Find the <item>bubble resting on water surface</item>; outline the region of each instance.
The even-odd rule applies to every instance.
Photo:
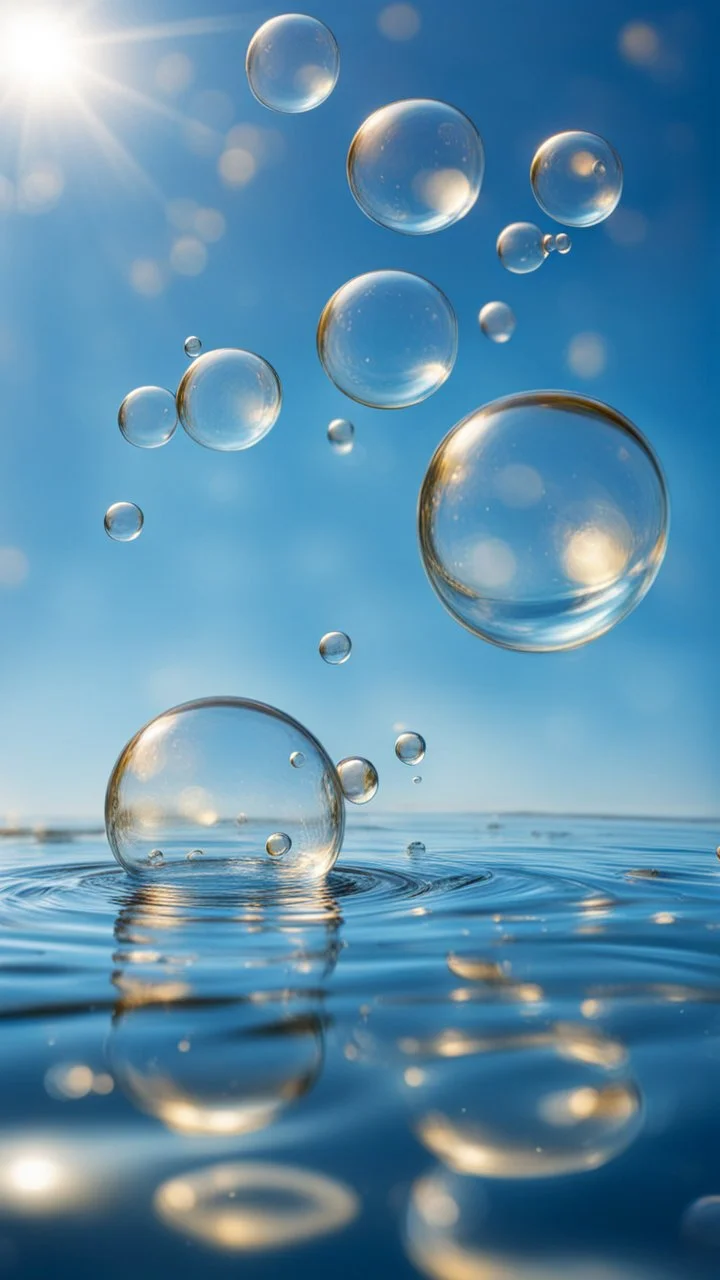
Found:
[[[352,648],[352,641],[346,633],[339,631],[332,631],[323,635],[319,643],[318,650],[322,659],[330,665],[340,665],[347,661],[351,654]]]
[[[395,754],[402,763],[409,765],[418,763],[424,758],[426,750],[426,743],[423,736],[413,731],[404,731],[398,735],[395,744]]]
[[[282,401],[281,386],[276,372],[268,362],[258,355],[241,349],[223,348],[200,355],[188,366],[177,389],[177,409],[180,422],[189,436],[204,447],[220,451],[235,451],[247,449],[258,443],[272,428],[279,415]]]
[[[352,451],[354,440],[354,427],[352,423],[344,419],[333,419],[330,423],[327,430],[327,437],[335,452],[342,454],[346,454]]]
[[[348,180],[355,200],[367,216],[384,227],[410,235],[427,234],[448,227],[465,216],[474,205],[480,192],[484,171],[484,151],[481,138],[473,122],[455,107],[437,100],[416,98],[394,102],[375,111],[363,122],[352,140],[347,159]]]
[[[172,438],[177,426],[177,412],[175,398],[171,392],[163,388],[152,386],[144,386],[131,391],[121,403],[118,413],[118,424],[123,435],[128,442],[137,447],[153,449],[164,445]]]
[[[623,173],[621,159],[611,145],[596,134],[580,131],[567,131],[548,138],[537,150],[531,163],[530,178],[533,192],[540,207],[556,221],[569,226],[587,227],[603,221],[614,211],[622,195]]]
[[[195,336],[188,336],[184,343],[184,354],[190,359],[195,359],[202,353],[202,343],[199,337]]]
[[[320,360],[328,377],[346,396],[369,407],[399,409],[421,402],[440,388],[452,372],[457,354],[457,322],[453,308],[443,293],[430,281],[409,272],[394,270],[378,270],[355,277],[340,287],[325,305],[318,324],[317,347]]]
[[[219,698],[184,704],[150,721],[124,748],[111,774],[106,797],[106,831],[114,856],[127,871],[143,875],[152,850],[162,851],[162,874],[172,881],[183,876],[226,873],[250,884],[262,884],[271,866],[284,877],[312,880],[325,875],[335,862],[342,843],[344,824],[342,790],[334,766],[317,740],[297,722],[276,709],[245,699]],[[279,859],[267,861],[268,832],[274,831],[290,842]],[[306,763],[302,769],[287,769],[288,759],[301,742]],[[188,848],[202,849],[203,857],[187,863]],[[242,812],[247,820],[238,826],[238,813]]]
[[[132,503],[123,501],[112,504],[105,513],[104,520],[105,531],[113,541],[128,542],[135,540],[142,531],[144,523],[144,515],[140,508]]]
[[[292,13],[271,18],[256,31],[249,44],[246,56],[246,72],[251,91],[261,104],[277,112],[296,114],[314,109],[327,99],[335,87],[339,73],[339,50],[332,32],[315,17]]]
[[[424,854],[426,851],[426,845],[421,841],[411,841],[406,848],[406,852],[409,856]]]
[[[513,311],[506,303],[498,301],[486,303],[481,309],[478,317],[480,328],[484,335],[496,344],[503,344],[509,341],[516,329],[516,319]]]
[[[649,590],[662,562],[667,541],[668,501],[662,471],[650,445],[625,417],[602,403],[568,392],[529,392],[499,400],[475,411],[455,427],[438,447],[422,484],[419,506],[419,533],[422,559],[432,586],[451,615],[478,636],[504,647],[537,652],[571,648],[600,636],[628,614]]]
[[[535,271],[543,264],[549,253],[548,239],[534,223],[518,222],[506,226],[499,234],[496,245],[497,253],[503,266],[509,271],[515,274],[525,274]]]
[[[340,761],[337,766],[337,771],[345,798],[355,804],[364,804],[370,801],[376,794],[379,782],[377,772],[373,764],[364,758],[350,757]]]

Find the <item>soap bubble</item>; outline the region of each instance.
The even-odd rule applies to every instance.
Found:
[[[379,270],[353,278],[336,291],[325,306],[319,322],[317,338],[318,353],[326,373],[339,389],[351,398],[370,407],[397,409],[415,404],[427,398],[447,380],[454,366],[457,350],[457,322],[452,306],[443,293],[426,279],[404,271]]]
[[[553,239],[544,235],[535,224],[524,222],[516,222],[505,227],[498,237],[496,247],[498,255],[503,266],[514,274],[526,274],[537,270],[544,262],[550,251],[550,245],[546,242]]]
[[[484,305],[479,313],[479,325],[484,335],[494,342],[500,344],[508,342],[514,333],[516,325],[516,319],[514,313],[507,303],[494,301]]]
[[[323,635],[319,643],[318,649],[321,656],[325,662],[331,665],[339,665],[347,661],[351,653],[352,647],[352,642],[349,636],[341,631],[333,631]]]
[[[348,178],[353,196],[365,214],[380,225],[410,235],[426,234],[448,227],[466,215],[477,201],[484,173],[484,148],[477,129],[469,118],[453,106],[433,99],[409,99],[392,103],[372,113],[362,124],[352,140],[347,159]]]
[[[414,784],[418,785],[422,783],[422,777],[418,775],[418,776],[413,777],[413,780],[412,780]]]
[[[252,885],[266,883],[270,868],[291,880],[314,880],[332,868],[342,843],[345,818],[341,786],[333,764],[318,741],[297,722],[270,706],[237,698],[217,698],[188,703],[163,713],[138,732],[123,750],[110,777],[106,798],[106,831],[115,857],[126,870],[142,875],[148,868],[153,850],[162,853],[163,871],[171,881],[224,872]],[[292,841],[282,858],[269,863],[266,852],[269,830]],[[288,769],[288,759],[301,743],[306,765],[301,769]],[[203,858],[188,862],[187,852],[202,849]]]
[[[107,510],[104,517],[104,526],[107,534],[112,540],[120,542],[129,542],[136,539],[141,533],[144,522],[144,515],[140,508],[131,502],[118,502],[111,505]]]
[[[189,359],[194,359],[200,355],[202,350],[202,341],[196,336],[188,336],[184,343],[184,352]]]
[[[198,443],[208,448],[221,451],[243,450],[254,445],[270,431],[280,412],[282,396],[279,379],[274,369],[259,355],[240,349],[217,349],[195,358],[184,374],[177,391],[177,406],[179,419],[186,432]]]
[[[395,754],[401,762],[408,765],[419,763],[424,757],[426,749],[426,744],[422,735],[412,731],[406,731],[399,734],[395,743]]]
[[[580,131],[568,131],[553,136],[541,144],[532,160],[530,178],[535,198],[542,209],[556,221],[569,226],[587,227],[603,221],[614,211],[621,197],[623,182],[623,170],[620,158],[611,145],[596,134]]]
[[[426,853],[426,845],[421,841],[411,841],[406,848],[406,853],[410,856],[420,855]]]
[[[289,851],[292,845],[291,837],[280,831],[269,836],[266,842],[266,852],[272,857],[280,857]]]
[[[344,419],[333,419],[328,426],[327,433],[328,440],[337,453],[346,454],[352,451],[354,440],[354,427],[352,423]]]
[[[365,758],[351,757],[340,761],[337,766],[337,771],[344,796],[349,801],[355,804],[364,804],[371,800],[377,792],[379,781],[377,772],[373,764]]]
[[[246,72],[251,92],[264,106],[281,113],[302,113],[317,107],[328,98],[335,86],[339,73],[339,50],[333,34],[321,21],[309,16],[292,13],[274,17],[262,25],[254,34],[247,49]]]
[[[566,233],[560,233],[554,237],[555,247],[558,252],[562,255],[568,254],[572,247],[572,242],[570,236]]]
[[[299,751],[294,751],[290,756],[290,763],[292,767],[297,769],[302,768],[305,764],[305,757],[303,753]]]
[[[171,392],[161,387],[145,386],[131,391],[121,403],[118,413],[118,424],[123,435],[128,442],[139,448],[157,448],[167,443],[175,432],[177,425],[177,414],[175,398]]]
[[[430,463],[420,494],[419,531],[422,556],[431,584],[450,613],[472,632],[503,647],[530,651],[569,649],[601,635],[626,616],[647,593],[662,563],[667,540],[668,502],[662,471],[651,447],[629,420],[602,403],[575,394],[553,391],[524,393],[496,401],[471,413],[444,438]]]

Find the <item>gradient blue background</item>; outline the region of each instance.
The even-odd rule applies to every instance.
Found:
[[[382,786],[372,809],[554,810],[705,815],[717,812],[718,428],[710,378],[712,293],[709,276],[712,148],[709,74],[715,19],[711,4],[512,0],[416,0],[422,26],[413,40],[391,41],[377,29],[381,3],[320,0],[309,10],[332,26],[341,48],[341,76],[333,96],[318,110],[296,117],[273,115],[252,99],[243,70],[247,40],[276,9],[226,1],[218,30],[192,35],[214,11],[183,0],[111,0],[82,7],[81,26],[96,34],[147,28],[152,38],[87,45],[86,66],[133,90],[129,97],[86,75],[82,92],[106,132],[91,131],[82,114],[54,107],[22,129],[22,103],[5,104],[0,122],[0,173],[20,187],[27,169],[50,162],[64,175],[63,194],[47,212],[3,211],[0,304],[0,546],[19,548],[28,560],[24,581],[0,587],[0,815],[13,822],[32,815],[99,817],[109,769],[126,739],[146,720],[176,702],[214,694],[236,694],[272,702],[305,722],[335,758],[359,752],[376,761]],[[431,593],[419,560],[415,528],[416,493],[435,445],[459,418],[493,397],[536,387],[571,388],[604,399],[627,414],[654,443],[668,476],[672,505],[671,545],[659,580],[637,612],[602,640],[567,655],[522,655],[494,649],[456,626]],[[459,359],[450,381],[425,404],[394,414],[356,407],[329,384],[315,355],[315,327],[324,302],[343,281],[360,272],[388,265],[417,271],[435,281],[455,303],[460,327]],[[371,224],[353,203],[343,169],[348,142],[368,112],[404,95],[446,98],[472,116],[485,140],[487,165],[483,195],[467,219],[440,234],[408,239]],[[182,432],[156,453],[131,448],[115,426],[118,403],[137,384],[175,385],[186,364],[181,345],[187,333],[198,333],[206,346],[246,345],[269,358],[283,381],[285,405],[272,434],[248,453],[221,456],[195,446]],[[565,127],[595,130],[611,139],[626,165],[622,209],[606,225],[575,233],[572,253],[524,279],[506,274],[495,257],[495,237],[505,223],[526,218],[552,230],[531,197],[527,171],[536,143]],[[168,223],[167,203],[182,197],[222,211],[228,228],[197,277],[179,275],[168,265],[177,231]],[[273,156],[243,188],[229,189],[217,172],[227,122],[273,129]],[[144,508],[146,531],[131,546],[110,543],[101,524],[107,505],[127,498]],[[517,334],[505,348],[488,343],[477,328],[477,309],[493,297],[507,300],[518,314]],[[430,744],[421,789],[392,755],[395,724],[420,729]],[[568,367],[568,344],[585,331],[601,335],[608,353],[604,372],[586,379]],[[653,25],[660,52],[649,65],[634,65],[620,51],[620,31],[634,19]],[[182,121],[223,105],[207,89],[229,96],[231,116],[196,155]],[[175,51],[192,59],[194,82],[173,98],[157,87],[158,62]],[[336,627],[350,632],[354,655],[342,669],[325,666],[316,653],[320,634]],[[346,415],[357,425],[354,454],[338,458],[325,441],[327,421]],[[156,297],[141,296],[130,282],[137,259],[158,263],[162,288]]]

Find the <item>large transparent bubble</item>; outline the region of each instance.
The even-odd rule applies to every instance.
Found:
[[[448,227],[466,215],[473,206],[480,192],[484,171],[484,149],[479,133],[470,119],[452,105],[431,99],[410,99],[392,103],[372,113],[363,123],[352,140],[347,159],[348,178],[352,193],[363,212],[380,225],[410,235],[427,234]]]
[[[397,409],[415,404],[427,398],[447,380],[454,366],[457,350],[457,322],[451,303],[436,286],[420,276],[397,270],[378,270],[353,278],[336,291],[327,303],[320,318],[317,336],[318,353],[326,373],[339,389],[351,398],[370,407]]]
[[[253,446],[271,430],[280,412],[282,397],[279,379],[271,365],[260,356],[242,349],[226,348],[208,352],[193,359],[182,378],[177,391],[177,413],[183,428],[198,443],[207,448],[220,451],[239,451]]]
[[[246,58],[246,69],[249,85],[254,95],[264,106],[281,113],[302,113],[317,107],[328,98],[335,86],[339,73],[339,49],[332,33],[318,18],[291,12],[271,18],[256,31],[248,47]]]
[[[621,160],[614,148],[599,135],[582,131],[567,131],[551,137],[541,144],[533,158],[530,173],[531,184],[538,204],[550,217],[565,225],[587,227],[603,221],[614,211],[622,195],[623,173]]]
[[[270,706],[237,698],[217,698],[183,704],[160,715],[136,734],[123,750],[113,770],[107,789],[105,814],[108,839],[116,859],[128,871],[158,880],[174,881],[226,873],[249,885],[265,885],[274,879],[304,881],[319,879],[331,869],[340,851],[344,829],[344,797],[335,767],[318,741],[296,721]],[[270,856],[266,842],[276,833],[285,833],[291,842],[282,856]],[[301,770],[292,766],[290,757],[299,750],[305,758]]]
[[[422,485],[419,506],[420,551],[431,583],[450,614],[475,634],[504,647],[530,651],[566,650],[598,637],[627,615],[649,590],[662,562],[667,540],[668,500],[661,468],[649,444],[627,419],[606,405],[575,394],[551,391],[526,393],[499,400],[471,413],[446,436],[436,451]]]

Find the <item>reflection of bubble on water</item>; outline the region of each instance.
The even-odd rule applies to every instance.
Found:
[[[284,1248],[321,1237],[344,1228],[358,1215],[360,1207],[356,1194],[339,1181],[306,1169],[277,1164],[245,1162],[217,1165],[173,1178],[160,1186],[154,1196],[154,1210],[164,1223],[215,1248],[243,1252],[265,1251]]]
[[[478,317],[480,328],[484,335],[496,344],[503,344],[509,341],[516,329],[516,319],[514,313],[508,304],[498,301],[492,301],[484,305],[481,309]]]
[[[177,415],[175,398],[171,392],[163,388],[152,386],[148,386],[135,389],[123,399],[118,412],[118,424],[123,435],[128,442],[140,448],[157,448],[167,443],[175,432],[177,425]]]
[[[364,804],[370,801],[376,794],[379,783],[378,774],[373,764],[365,758],[357,757],[349,757],[340,761],[337,766],[337,770],[344,797],[354,804]]]
[[[261,357],[246,350],[226,348],[208,352],[195,358],[185,372],[177,390],[177,411],[182,426],[195,441],[207,448],[223,451],[235,451],[251,448],[271,430],[280,412],[282,397],[280,383],[274,369]]]
[[[376,222],[391,229],[413,235],[430,233],[451,225],[466,215],[478,197],[484,173],[484,152],[482,142],[475,126],[464,114],[448,104],[430,99],[410,99],[392,103],[376,111],[363,122],[352,141],[347,160],[348,178],[352,192],[361,209]]]
[[[432,394],[447,380],[454,366],[457,350],[457,323],[451,303],[434,284],[406,271],[382,270],[366,273],[347,282],[327,302],[319,321],[317,337],[318,354],[327,375],[345,395],[370,407],[397,409],[418,403]]]
[[[320,744],[300,724],[275,709],[247,700],[225,698],[185,704],[159,716],[136,735],[123,750],[110,778],[106,799],[106,830],[114,855],[126,870],[143,874],[157,851],[162,858],[161,872],[174,880],[226,872],[261,885],[272,871],[283,878],[319,879],[333,866],[343,840],[344,814],[341,786],[336,771]],[[290,842],[280,858],[267,859],[268,832],[274,832]],[[289,756],[302,745],[304,768],[288,769]],[[187,850],[201,849],[203,857],[188,861]]]
[[[618,155],[609,143],[597,135],[580,131],[567,131],[546,139],[533,156],[530,174],[532,188],[539,205],[549,216],[566,225],[584,227],[601,222],[613,212],[621,197],[623,181],[622,164]]]
[[[202,353],[202,343],[199,337],[195,336],[190,336],[185,339],[184,346],[184,354],[190,359],[195,359]]]
[[[352,642],[349,636],[341,631],[331,631],[322,636],[318,648],[321,657],[328,665],[340,665],[347,661],[352,651]]]
[[[246,68],[249,85],[255,97],[265,106],[282,113],[301,113],[311,110],[325,101],[335,87],[339,73],[339,49],[332,33],[320,20],[304,15],[291,13],[271,18],[256,31],[247,49]]]
[[[413,731],[403,731],[397,738],[395,744],[395,754],[402,763],[409,765],[419,763],[424,758],[426,750],[426,742],[422,735]]]
[[[501,262],[506,269],[515,274],[526,274],[537,270],[544,262],[550,250],[547,239],[535,224],[519,222],[507,225],[499,234],[496,245],[496,249]]]
[[[107,510],[104,517],[104,526],[108,535],[113,541],[128,542],[137,538],[142,531],[144,520],[143,513],[139,507],[130,502],[123,501],[112,504]]]
[[[335,452],[342,454],[350,453],[353,449],[354,437],[354,425],[346,419],[333,419],[329,424],[327,430],[327,437]]]
[[[539,651],[572,647],[600,635],[631,611],[649,589],[663,560],[667,536],[667,494],[657,459],[635,427],[619,414],[601,403],[565,393],[525,393],[498,401],[471,414],[450,433],[435,452],[421,490],[419,516],[421,552],[430,581],[450,613],[476,634],[507,647]]]

